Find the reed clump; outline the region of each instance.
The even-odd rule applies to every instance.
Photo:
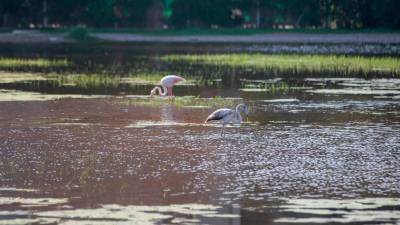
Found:
[[[326,55],[287,55],[279,54],[275,55],[261,54],[237,53],[233,54],[173,54],[160,57],[164,62],[175,63],[192,67],[201,65],[206,66],[240,69],[248,70],[254,69],[258,71],[273,74],[296,75],[315,75],[360,76],[380,75],[387,76],[400,76],[400,58],[384,56],[380,57],[362,56]]]

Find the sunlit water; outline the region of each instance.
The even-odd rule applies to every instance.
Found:
[[[330,79],[302,78],[294,82],[308,89],[279,92],[239,91],[245,84],[225,82],[221,85],[204,87],[177,87],[177,96],[188,95],[237,97],[251,107],[249,118],[240,126],[230,126],[225,129],[225,135],[221,136],[221,125],[203,125],[204,118],[215,109],[204,107],[179,107],[171,103],[155,107],[131,103],[133,96],[111,96],[107,90],[96,92],[96,96],[78,95],[60,96],[67,90],[45,87],[25,86],[20,83],[1,85],[0,99],[0,224],[46,224],[51,223],[74,224],[325,224],[338,223],[361,224],[400,224],[400,119],[399,80]],[[149,87],[137,87],[131,94],[147,94]],[[74,90],[69,94],[79,94]]]

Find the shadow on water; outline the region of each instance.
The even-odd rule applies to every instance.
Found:
[[[299,77],[272,77],[262,73],[250,75],[239,71],[226,71],[222,75],[215,72],[214,83],[199,82],[175,87],[176,99],[150,99],[146,96],[153,84],[124,83],[121,74],[115,76],[117,80],[79,79],[82,83],[50,77],[45,70],[27,69],[23,78],[13,72],[0,79],[0,223],[39,224],[59,223],[72,224],[317,224],[395,224],[400,222],[399,150],[400,112],[400,81],[396,79],[379,79]],[[92,70],[88,63],[95,65],[121,62],[114,71],[137,71],[140,64],[130,67],[130,54],[135,55],[136,50],[120,48],[121,56],[115,48],[105,55],[107,48],[85,49],[63,45],[54,47],[54,52],[32,46],[27,50],[11,47],[1,50],[7,57],[34,54],[49,58],[66,58],[77,68],[65,69],[64,73]],[[204,119],[216,108],[233,106],[241,102],[248,104],[251,110],[248,121],[240,126],[227,126],[225,138],[220,136],[221,126],[203,124]],[[150,63],[145,58],[143,62],[154,70],[158,77],[165,70]],[[148,46],[137,50],[140,54],[146,53]],[[191,68],[198,74],[204,73],[201,68]],[[177,51],[189,51],[187,46]],[[149,55],[158,53],[152,50]]]

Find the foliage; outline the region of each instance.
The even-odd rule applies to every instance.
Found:
[[[400,1],[396,0],[263,0],[140,0],[83,0],[79,1],[61,0],[56,1],[44,0],[1,0],[0,5],[0,12],[2,16],[0,26],[7,27],[27,27],[33,25],[39,26],[54,25],[65,27],[75,26],[83,23],[89,27],[100,27],[117,28],[126,27],[145,28],[160,28],[160,24],[165,24],[170,27],[181,28],[189,28],[193,27],[202,28],[239,27],[247,26],[261,28],[285,29],[290,28],[303,28],[314,29],[319,28],[370,29],[383,28],[400,29],[400,18],[397,14],[400,10]]]
[[[90,38],[89,33],[86,27],[79,26],[70,30],[69,34],[67,35],[71,38],[80,41],[88,40]]]

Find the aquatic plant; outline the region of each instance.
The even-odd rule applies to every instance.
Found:
[[[27,81],[33,81],[44,80],[48,79],[43,75],[38,73],[18,73],[10,72],[0,71],[0,84],[3,83],[11,83]]]
[[[52,78],[57,81],[60,86],[67,86],[69,85],[87,89],[101,87],[116,87],[119,85],[120,81],[120,77],[116,76],[112,76],[105,74],[73,74],[69,75],[57,74],[51,74],[48,78]]]
[[[231,68],[247,70],[252,69],[272,75],[328,75],[351,76],[357,76],[382,75],[389,76],[393,75],[400,76],[400,58],[388,57],[347,56],[331,55],[276,55],[258,54],[236,53],[234,54],[189,54],[185,55],[181,54],[167,55],[160,57],[164,62],[175,63],[188,67],[199,66],[211,66],[218,71],[220,67],[225,68]]]
[[[204,98],[192,96],[183,96],[185,97],[164,98],[158,97],[150,98],[138,97],[130,98],[124,103],[131,105],[140,105],[153,107],[157,107],[169,105],[177,107],[205,108],[228,107],[232,107],[242,100],[241,98],[226,98],[218,96],[211,98]]]
[[[272,82],[269,80],[262,81],[258,80],[256,81],[250,80],[244,79],[246,80],[242,80],[243,86],[245,88],[241,88],[240,90],[246,92],[268,92],[272,93],[279,92],[285,92],[289,91],[292,87],[289,86],[286,82],[278,80]],[[293,87],[296,88],[298,87]]]
[[[61,86],[71,85],[76,86],[82,88],[110,87],[117,87],[121,84],[128,84],[133,86],[138,85],[157,85],[165,74],[157,73],[139,73],[137,74],[131,74],[127,76],[123,77],[117,75],[103,74],[75,74],[69,75],[57,74],[53,74],[49,77],[55,78]],[[184,83],[178,85],[193,85],[197,83],[197,81],[193,79],[189,79]]]

